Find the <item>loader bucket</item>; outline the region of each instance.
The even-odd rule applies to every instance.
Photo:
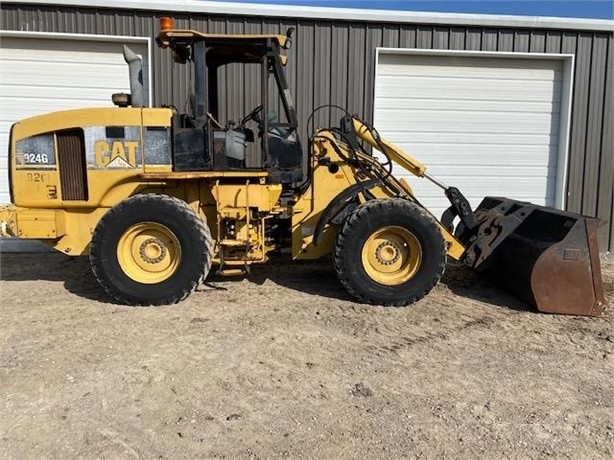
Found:
[[[475,211],[477,226],[471,229],[461,225],[456,236],[468,247],[464,257],[465,263],[488,277],[542,312],[578,315],[600,315],[606,306],[602,282],[597,239],[598,219],[505,198],[486,197]]]

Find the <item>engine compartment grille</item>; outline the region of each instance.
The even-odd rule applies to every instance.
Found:
[[[62,199],[66,201],[88,201],[87,174],[85,152],[85,143],[83,130],[79,128],[74,128],[57,132],[58,159],[60,171],[60,180]]]

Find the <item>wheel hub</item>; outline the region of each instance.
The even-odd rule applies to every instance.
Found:
[[[378,262],[384,265],[388,266],[393,264],[398,261],[401,256],[402,249],[399,243],[395,241],[384,241],[376,248],[375,252],[375,256]]]
[[[166,247],[162,241],[159,238],[153,237],[147,239],[141,243],[139,252],[142,260],[149,264],[154,264],[158,263],[164,259],[168,251]]]

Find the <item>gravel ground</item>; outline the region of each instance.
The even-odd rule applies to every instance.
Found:
[[[112,304],[92,276],[87,258],[69,258],[56,253],[34,254],[0,254],[0,410],[0,454],[6,458],[370,458],[612,458],[614,454],[614,317],[589,318],[538,314],[459,265],[449,265],[442,281],[428,297],[407,308],[370,307],[352,302],[338,282],[329,261],[314,263],[281,263],[255,268],[248,279],[215,279],[179,305],[155,308],[133,308]],[[610,304],[614,306],[614,262],[603,259],[604,284]]]

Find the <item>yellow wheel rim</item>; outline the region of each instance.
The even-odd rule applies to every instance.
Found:
[[[363,245],[361,257],[363,267],[369,277],[378,283],[389,286],[400,285],[411,279],[417,273],[422,261],[422,248],[416,236],[406,229],[398,226],[386,226],[373,233]]]
[[[117,256],[120,266],[124,273],[134,281],[145,284],[152,284],[159,283],[168,279],[174,274],[179,266],[182,256],[180,244],[174,233],[164,225],[152,222],[143,222],[134,225],[127,229],[121,237],[117,247]]]

